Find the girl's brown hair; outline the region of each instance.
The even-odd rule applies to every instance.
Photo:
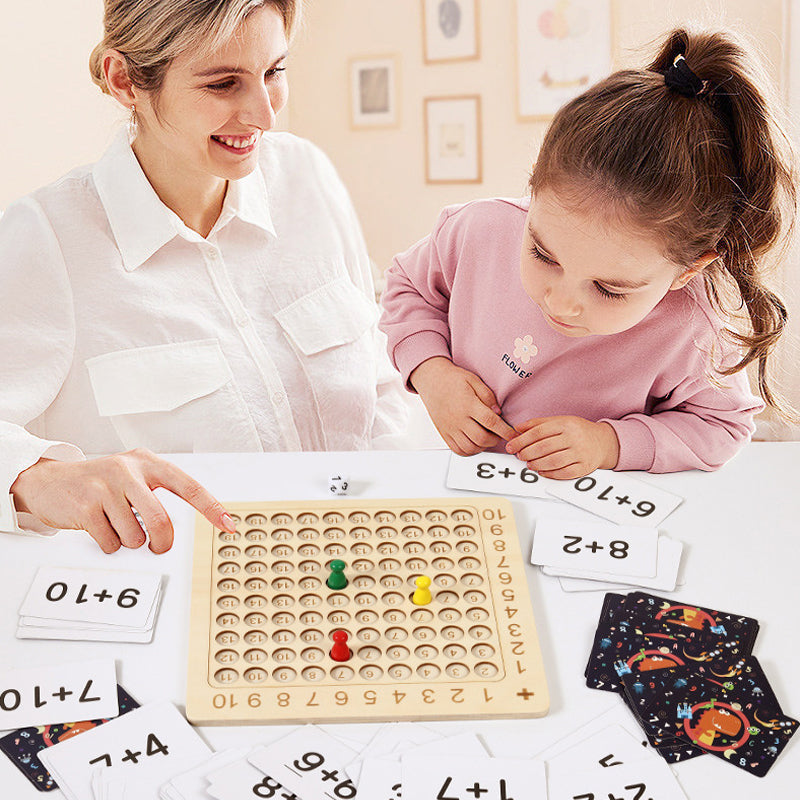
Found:
[[[176,57],[190,50],[199,53],[212,50],[232,36],[239,24],[253,11],[264,6],[273,7],[281,14],[288,38],[293,33],[299,21],[303,0],[104,0],[104,38],[90,54],[89,67],[92,79],[105,93],[109,93],[105,80],[102,63],[105,52],[110,49],[118,50],[125,59],[130,79],[137,88],[150,92],[157,100],[168,68]]]
[[[751,50],[729,32],[690,32],[682,28],[671,31],[647,69],[617,71],[559,109],[547,132],[529,182],[533,193],[546,186],[566,191],[568,197],[603,197],[635,224],[654,233],[663,244],[668,259],[687,268],[711,250],[720,254],[703,272],[708,298],[731,323],[744,308],[744,332],[728,327],[727,332],[742,348],[741,360],[719,372],[727,376],[757,361],[759,390],[766,403],[787,414],[792,413],[770,387],[766,362],[788,319],[784,302],[761,281],[766,257],[777,245],[788,246],[795,218],[797,196],[795,156],[790,138],[776,116],[768,76]],[[697,96],[687,96],[667,87],[664,76],[679,56],[703,84]]]

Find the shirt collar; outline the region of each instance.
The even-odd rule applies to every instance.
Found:
[[[97,191],[122,257],[123,268],[129,272],[138,268],[162,247],[178,235],[191,241],[202,241],[202,237],[190,229],[159,198],[140,166],[123,130],[118,134],[106,152],[94,166],[92,172]],[[220,217],[212,230],[212,236],[235,217],[260,228],[272,236],[276,236],[269,209],[268,195],[262,171],[258,168],[238,181],[230,181]]]

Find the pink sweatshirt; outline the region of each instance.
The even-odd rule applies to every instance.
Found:
[[[520,252],[528,204],[526,200],[486,199],[443,209],[433,233],[396,257],[388,271],[380,326],[388,336],[390,356],[405,380],[421,362],[439,355],[478,375],[495,393],[505,418],[512,427],[536,416],[575,415],[593,421],[609,421],[621,442],[617,470],[675,471],[694,468],[717,469],[748,441],[754,429],[753,418],[765,405],[751,394],[745,373],[712,377],[711,357],[716,364],[734,364],[738,354],[733,346],[718,337],[722,323],[709,304],[700,277],[680,290],[670,291],[646,318],[629,330],[617,334],[570,338],[553,330],[521,286]]]

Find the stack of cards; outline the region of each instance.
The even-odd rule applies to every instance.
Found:
[[[170,702],[160,702],[144,705],[97,728],[63,741],[40,753],[40,758],[69,800],[139,800],[157,795],[160,786],[175,775],[182,773],[209,759],[211,750]]]
[[[0,748],[39,790],[46,791],[55,787],[55,781],[40,762],[41,752],[59,742],[96,727],[138,706],[116,682],[116,666],[113,658],[101,658],[86,661],[36,666],[0,672],[0,729],[18,728],[0,739]]]
[[[641,789],[640,797],[686,800],[670,768],[636,737],[630,719],[620,720],[608,712],[533,758],[493,758],[479,738],[470,732],[444,737],[416,723],[391,723],[380,728],[371,741],[361,748],[310,724],[271,744],[258,746],[248,752],[232,751],[215,755],[213,760],[173,778],[160,789],[161,800],[240,800],[251,797],[270,797],[282,800],[401,800],[409,797],[417,800],[510,800],[514,798],[548,798],[552,800],[572,800],[576,797],[632,797]]]
[[[588,687],[621,693],[653,746],[668,761],[674,762],[710,753],[756,775],[764,776],[798,727],[798,722],[784,714],[756,658],[751,655],[759,624],[752,618],[677,602],[639,592],[624,596],[607,593],[585,673]]]
[[[546,796],[545,764],[539,760],[493,758],[474,734],[461,734],[447,739],[417,724],[397,723],[382,727],[371,742],[359,752],[350,741],[344,741],[310,724],[271,744],[257,746],[244,756],[227,753],[223,755],[224,765],[210,764],[174,778],[160,790],[162,800],[239,800],[246,797],[271,797],[289,800],[350,800],[359,797],[369,800],[399,800],[403,797],[426,800],[479,797],[483,800],[507,800],[513,797]],[[203,794],[196,793],[201,778],[205,785]]]
[[[160,575],[151,573],[48,566],[40,568],[20,608],[16,637],[34,639],[89,640],[144,643],[152,641],[155,622],[162,592]]]
[[[560,577],[565,590],[579,590],[583,588],[610,588],[614,586],[639,586],[660,591],[672,591],[676,586],[683,547],[682,543],[660,534],[657,528],[617,524],[595,520],[581,520],[553,518],[539,518],[536,524],[530,563],[541,566],[543,574]],[[589,587],[581,586],[588,581]]]
[[[639,586],[657,591],[673,591],[676,585],[683,547],[682,543],[658,534],[657,526],[682,502],[682,498],[625,474],[601,469],[575,480],[562,481],[545,478],[526,468],[524,463],[507,454],[483,453],[470,457],[451,456],[446,484],[450,488],[563,501],[591,513],[581,521],[554,518],[540,519],[537,524],[532,563],[542,566],[544,574],[557,576],[565,591],[580,591]]]

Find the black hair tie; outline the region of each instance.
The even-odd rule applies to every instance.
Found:
[[[686,97],[697,97],[705,93],[709,82],[700,79],[689,67],[683,54],[679,54],[675,58],[672,65],[668,68],[664,74],[665,83],[668,88],[673,90]]]

